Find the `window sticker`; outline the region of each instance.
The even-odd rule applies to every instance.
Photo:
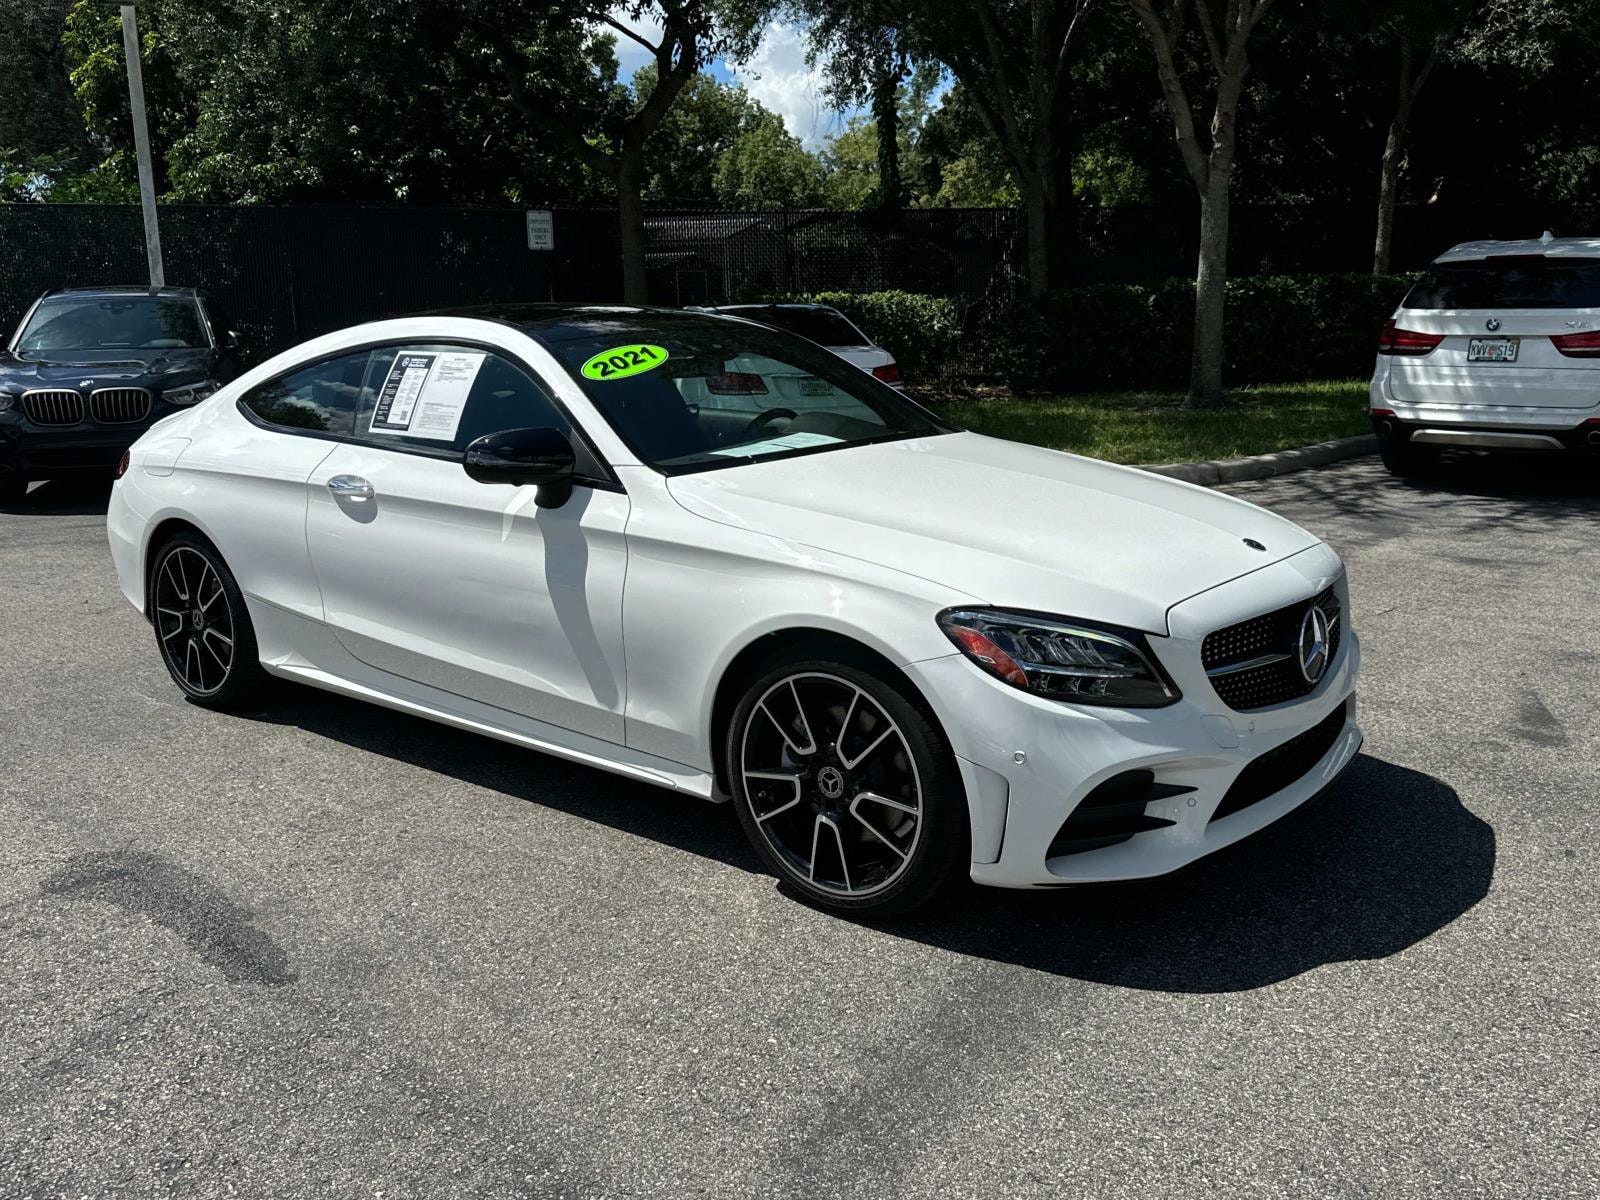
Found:
[[[487,354],[483,352],[455,351],[426,353],[399,352],[378,396],[369,427],[371,433],[400,435],[447,442],[455,440],[466,401]]]
[[[661,346],[649,344],[634,344],[611,348],[592,357],[581,367],[581,373],[586,380],[609,381],[625,378],[651,370],[661,365],[669,358],[669,351]]]
[[[796,432],[753,443],[711,451],[716,456],[743,457],[794,449],[800,449],[836,443],[845,440],[838,437],[808,432]]]

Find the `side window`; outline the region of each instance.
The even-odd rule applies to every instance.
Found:
[[[258,387],[240,399],[240,405],[265,425],[290,431],[306,431],[347,438],[352,432],[356,410],[360,406],[363,380],[366,375],[370,351],[362,351],[322,361]]]
[[[606,475],[568,419],[544,388],[517,365],[491,352],[462,346],[423,345],[379,348],[372,355],[356,425],[356,436],[369,444],[390,449],[404,449],[457,458],[476,438],[510,429],[546,427],[560,430],[573,442],[579,476],[599,479]]]

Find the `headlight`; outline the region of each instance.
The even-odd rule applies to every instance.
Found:
[[[203,382],[183,387],[163,390],[163,398],[167,403],[177,406],[189,406],[207,398],[216,392],[221,384],[208,380]]]
[[[962,653],[982,669],[1009,684],[1041,696],[1074,703],[1124,707],[1156,707],[1174,703],[1180,695],[1155,662],[1141,633],[1054,617],[994,609],[950,609],[938,615],[941,628]]]

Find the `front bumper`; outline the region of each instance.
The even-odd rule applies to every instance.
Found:
[[[986,675],[958,653],[909,665],[908,672],[935,709],[958,757],[973,814],[973,880],[992,886],[1037,887],[1140,878],[1167,874],[1265,827],[1324,789],[1354,757],[1363,739],[1355,720],[1354,692],[1360,656],[1339,559],[1327,547],[1317,546],[1176,605],[1169,613],[1169,636],[1149,640],[1182,693],[1181,701],[1161,709],[1113,709],[1070,705],[1033,696]],[[1290,703],[1250,712],[1233,711],[1218,697],[1204,673],[1199,646],[1209,632],[1316,595],[1332,584],[1338,591],[1346,624],[1339,650],[1327,673],[1309,695]],[[1051,847],[1068,818],[1099,785],[1134,770],[1148,770],[1163,794],[1143,808],[1155,827],[1102,847],[1052,854]],[[1224,816],[1215,815],[1247,764],[1326,723],[1332,732],[1327,751],[1282,787]]]
[[[0,415],[0,478],[47,479],[78,473],[111,474],[122,454],[156,422],[184,409],[157,402],[148,416],[132,423],[102,424],[87,421],[71,426],[35,426],[14,408]]]

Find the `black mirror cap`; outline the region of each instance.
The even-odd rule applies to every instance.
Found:
[[[541,507],[558,507],[570,496],[576,456],[568,437],[559,430],[547,427],[506,430],[478,438],[466,447],[463,465],[467,474],[476,481],[489,484],[536,485],[540,487],[538,502]]]

